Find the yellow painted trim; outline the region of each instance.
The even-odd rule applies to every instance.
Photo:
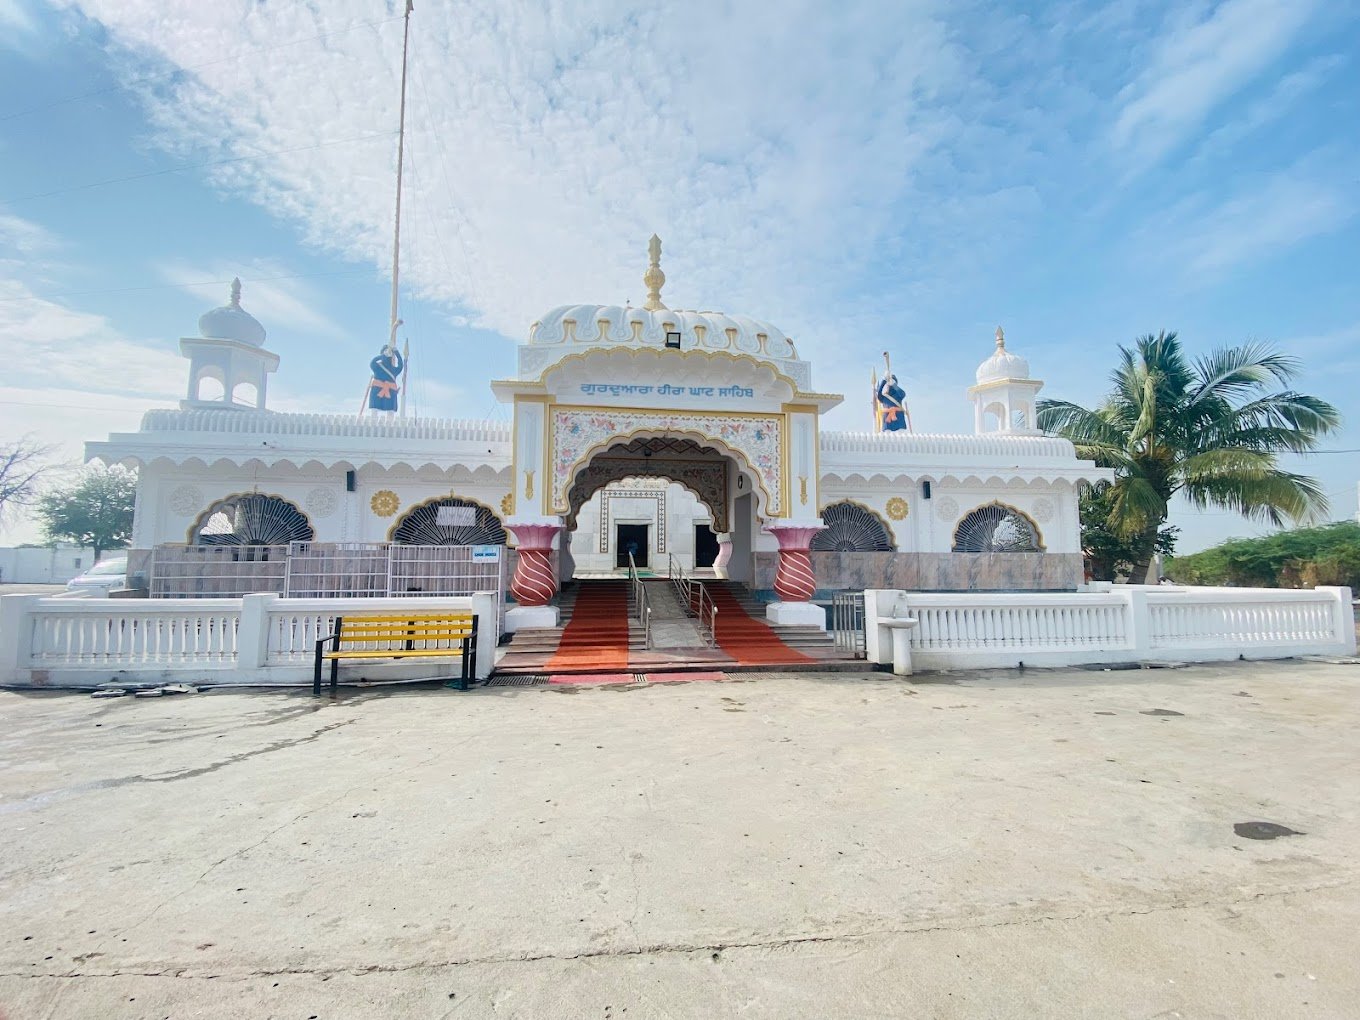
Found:
[[[813,432],[814,438],[813,442],[815,495],[818,500],[821,496],[820,440],[820,423],[818,414],[813,411]]]

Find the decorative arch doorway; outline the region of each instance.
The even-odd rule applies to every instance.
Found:
[[[684,436],[636,436],[623,438],[600,449],[579,466],[566,492],[560,578],[567,581],[581,571],[613,570],[626,563],[625,550],[630,546],[640,567],[645,559],[652,568],[664,572],[673,553],[685,570],[694,567],[694,530],[697,523],[726,538],[737,514],[754,515],[755,502],[748,498],[752,487],[750,470],[736,456]],[[741,574],[743,562],[735,568]],[[743,559],[749,561],[749,548]]]

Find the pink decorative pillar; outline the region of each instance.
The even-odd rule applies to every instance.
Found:
[[[819,520],[805,521],[772,522],[765,525],[764,530],[775,537],[779,544],[779,560],[774,587],[781,601],[773,603],[767,607],[767,619],[776,624],[813,625],[825,630],[825,610],[809,602],[816,589],[816,582],[809,555],[810,544],[813,538],[824,526]]]
[[[518,517],[507,520],[505,527],[514,535],[517,542],[517,565],[509,587],[519,605],[506,613],[505,628],[507,632],[530,627],[556,627],[559,621],[558,608],[549,604],[557,590],[557,581],[550,557],[554,537],[564,529],[559,517]]]
[[[718,551],[713,566],[715,575],[720,578],[727,578],[727,567],[732,555],[732,538],[730,533],[720,533],[715,536],[718,543]]]

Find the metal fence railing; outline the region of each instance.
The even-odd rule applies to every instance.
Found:
[[[161,546],[153,549],[148,568],[148,588],[153,597],[179,598],[232,597],[256,593],[274,593],[293,598],[333,599],[337,598],[411,596],[429,597],[464,596],[479,592],[494,592],[500,606],[506,591],[506,549],[502,546],[425,546],[390,543],[343,543],[296,542],[286,546]]]
[[[865,615],[864,592],[838,592],[833,595],[832,610],[832,629],[837,649],[855,658],[866,658],[865,637]]]
[[[678,599],[687,612],[697,618],[700,624],[701,631],[710,647],[717,647],[716,629],[718,610],[711,595],[702,581],[685,575],[683,568],[673,554],[668,554],[668,576]]]
[[[256,593],[284,594],[289,546],[235,545],[163,545],[153,549],[147,563],[147,587],[152,598],[227,598]]]

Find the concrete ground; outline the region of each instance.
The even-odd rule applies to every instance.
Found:
[[[1354,1017],[1360,1014],[1360,753],[1360,666],[1290,662],[1150,671],[1025,671],[926,677],[788,676],[649,687],[369,691],[319,703],[302,693],[222,693],[101,702],[79,694],[0,692],[0,1005],[7,1019],[87,1018],[714,1017]],[[1266,840],[1237,824],[1266,821],[1299,833]]]

